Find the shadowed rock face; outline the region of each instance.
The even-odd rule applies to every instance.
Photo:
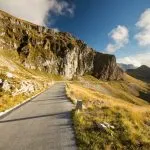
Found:
[[[114,55],[103,54],[101,53],[96,52],[96,54],[94,58],[94,63],[93,76],[94,76],[99,79],[108,80],[118,80],[122,79],[123,71],[123,70],[118,67],[116,63],[116,59]]]
[[[32,24],[28,22],[18,19],[4,12],[0,11],[0,48],[6,50],[14,50],[20,57],[20,62],[26,67],[32,69],[37,69],[41,71],[45,71],[49,73],[62,75],[70,79],[74,77],[79,75],[90,74],[100,79],[109,80],[117,80],[122,79],[123,75],[123,71],[117,66],[115,56],[111,55],[103,54],[95,51],[91,48],[86,45],[83,41],[77,39],[69,33],[61,32],[55,32],[54,30]]]

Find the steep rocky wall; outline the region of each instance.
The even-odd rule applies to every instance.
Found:
[[[103,54],[96,52],[91,48],[88,47],[83,41],[79,40],[74,37],[69,33],[61,32],[55,32],[54,30],[32,24],[28,22],[18,19],[4,12],[0,11],[0,47],[5,50],[12,50],[17,52],[20,58],[20,61],[25,67],[33,69],[37,69],[41,71],[45,71],[54,74],[58,74],[63,75],[68,78],[71,78],[78,75],[91,74],[98,78],[108,80],[117,80],[122,78],[122,71],[118,67],[114,56]]]
[[[97,78],[107,80],[118,80],[122,79],[123,74],[123,70],[118,67],[116,63],[116,59],[114,55],[112,55],[104,54],[96,52],[95,58],[94,59],[94,63],[93,76],[95,76]]]

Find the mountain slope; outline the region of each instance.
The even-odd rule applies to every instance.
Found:
[[[19,57],[15,51],[11,51],[5,50],[0,48],[0,112],[4,111],[18,104],[42,91],[49,87],[55,80],[61,79],[60,77],[56,77],[56,76],[41,72],[37,70],[33,70],[25,68],[19,63],[16,62],[19,60]]]
[[[83,41],[79,40],[74,37],[69,33],[59,32],[55,32],[54,30],[32,24],[22,20],[16,18],[0,10],[0,46],[2,49],[6,49],[10,51],[15,51],[19,55],[20,61],[19,63],[23,64],[27,68],[33,69],[64,76],[71,79],[72,78],[79,75],[90,74],[100,79],[109,80],[118,80],[123,78],[123,72],[117,65],[115,56],[111,55],[103,54],[95,51],[91,48],[86,45]]]
[[[150,83],[150,68],[144,65],[136,69],[128,69],[127,72],[130,76],[134,76],[133,77],[143,81],[148,82]]]
[[[119,63],[118,65],[125,71],[129,69],[136,69],[136,67],[135,66],[131,64],[127,64]]]
[[[148,99],[141,99],[141,92],[146,94],[147,96],[150,91],[149,85],[126,74],[125,73],[124,80],[120,81],[101,81],[91,76],[84,76],[79,78],[71,83],[68,83],[66,88],[68,96],[75,104],[77,100],[82,100],[83,104],[83,108],[82,111],[74,111],[73,116],[75,130],[77,138],[77,142],[79,149],[98,150],[137,150],[139,149],[144,150],[148,150],[150,146],[150,104],[149,106],[150,94]]]

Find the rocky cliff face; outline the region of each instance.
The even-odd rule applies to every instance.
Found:
[[[116,63],[116,59],[114,55],[103,54],[101,53],[96,52],[96,54],[94,58],[93,76],[94,76],[99,79],[108,80],[118,80],[122,79],[123,73],[123,71],[118,67]]]
[[[91,74],[96,77],[100,79],[111,80],[117,80],[122,79],[123,71],[118,67],[116,63],[115,56],[111,55],[103,54],[95,51],[87,46],[83,41],[79,40],[74,37],[69,33],[59,32],[55,32],[54,30],[32,24],[28,22],[18,19],[4,12],[0,11],[0,48],[4,50],[16,51],[18,54],[20,59],[20,63],[26,67],[32,69],[37,69],[41,71],[45,71],[54,74],[59,74],[64,76],[67,78],[71,78],[75,76],[87,74]]]

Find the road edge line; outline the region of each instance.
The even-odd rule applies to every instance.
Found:
[[[33,96],[29,98],[28,98],[22,102],[11,108],[4,111],[5,112],[0,112],[0,119],[2,119],[6,117],[8,115],[15,110],[17,110],[19,108],[32,100],[47,90],[52,86],[55,84],[52,84],[51,86],[46,89],[45,89]]]

